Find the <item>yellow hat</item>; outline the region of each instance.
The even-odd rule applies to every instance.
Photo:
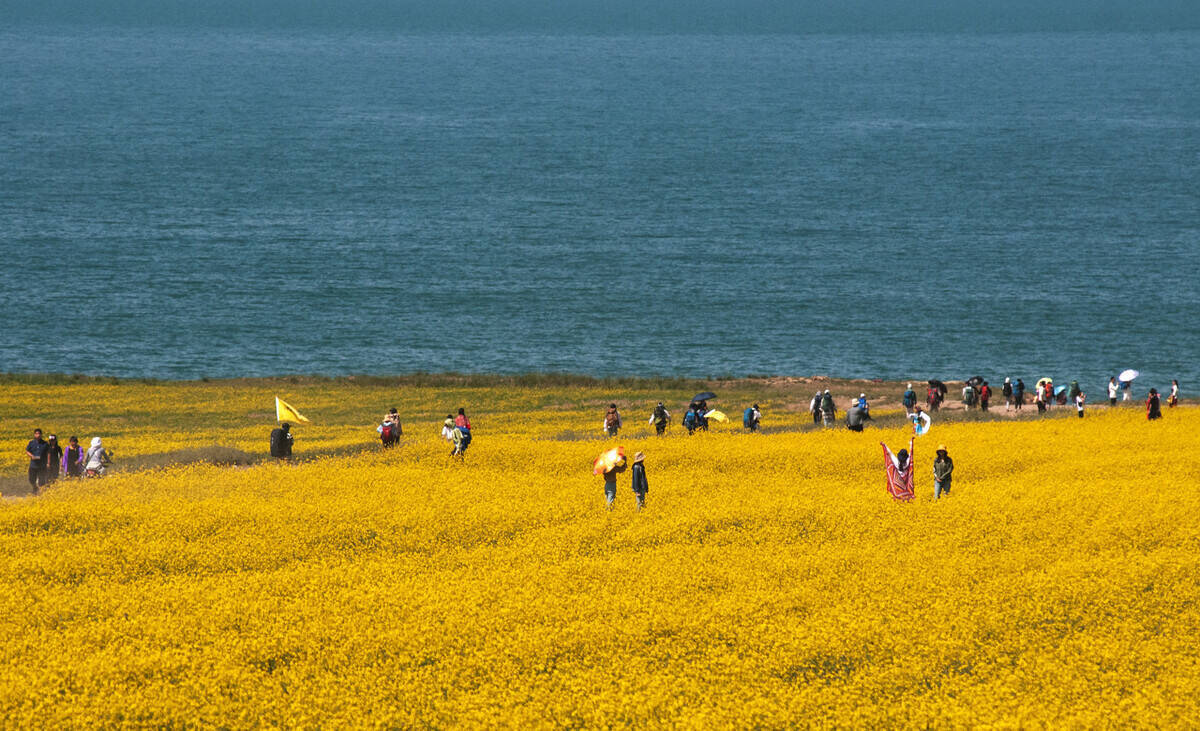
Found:
[[[941,444],[937,446],[937,451],[948,451],[946,445],[942,444]]]

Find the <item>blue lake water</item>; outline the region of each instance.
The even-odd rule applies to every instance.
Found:
[[[969,375],[1076,378],[1094,390],[1122,367],[1141,368],[1144,386],[1200,382],[1200,33],[894,34],[764,36],[429,34],[19,25],[0,32],[0,369],[182,378],[296,373],[569,371],[596,374],[764,374],[963,378]]]

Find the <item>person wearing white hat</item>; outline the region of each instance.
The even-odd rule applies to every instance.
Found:
[[[908,382],[907,389],[903,395],[902,400],[906,413],[906,415],[910,417],[917,402],[917,397],[916,393],[913,389],[912,384]]]

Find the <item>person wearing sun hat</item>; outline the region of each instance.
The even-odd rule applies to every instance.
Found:
[[[646,476],[644,463],[645,457],[644,452],[637,452],[634,457],[631,473],[631,477],[632,481],[631,486],[636,498],[637,504],[637,509],[640,510],[644,507],[646,494],[648,491],[648,484]]]
[[[935,500],[940,498],[943,494],[948,496],[951,488],[952,474],[954,467],[953,461],[948,454],[947,446],[941,443],[937,448],[936,457],[933,466]]]

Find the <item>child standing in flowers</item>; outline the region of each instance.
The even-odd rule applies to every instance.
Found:
[[[646,476],[644,463],[645,457],[644,453],[638,452],[635,456],[631,471],[632,487],[636,500],[637,510],[641,510],[645,504],[645,498],[648,491],[648,482]]]
[[[947,448],[944,444],[938,446],[933,466],[934,486],[934,494],[935,500],[940,498],[943,494],[948,496],[950,491],[954,466],[952,458],[949,457]]]

